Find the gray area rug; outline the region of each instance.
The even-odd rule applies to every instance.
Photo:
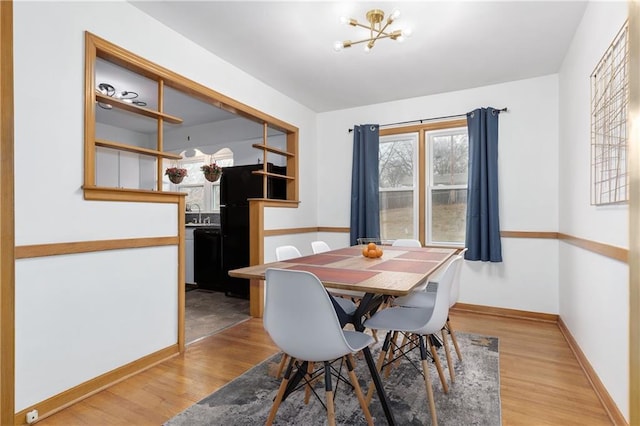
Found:
[[[444,394],[434,364],[430,364],[439,425],[501,425],[498,338],[458,333],[458,338],[464,361],[458,361],[452,347],[452,354],[455,365],[455,383],[450,385],[449,394]],[[281,355],[276,355],[260,364],[167,422],[166,426],[225,425],[257,425],[265,423],[280,382],[273,377]],[[431,424],[423,376],[404,359],[383,382],[398,425],[426,425]],[[279,425],[326,425],[326,413],[319,401],[312,396],[309,405],[304,405],[304,390],[298,390],[290,395],[280,406],[274,424]],[[350,388],[341,383],[336,396],[336,423],[344,425],[366,425],[365,420],[355,395]],[[364,359],[358,359],[356,372],[365,393],[370,377]],[[369,408],[376,424],[387,424],[378,399],[375,395]],[[439,351],[447,379],[449,379],[443,347]],[[321,381],[314,387],[324,400],[324,388]],[[379,343],[372,352],[376,360]],[[419,359],[417,351],[412,351],[412,358]]]
[[[211,291],[199,289],[186,291],[185,298],[185,341],[189,343],[221,331],[231,326],[250,318],[249,313],[249,300],[232,297],[228,297],[222,292]]]

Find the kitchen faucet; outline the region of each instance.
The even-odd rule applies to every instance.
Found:
[[[198,203],[192,203],[191,202],[190,207],[192,210],[194,206],[198,208],[198,217],[196,222],[194,223],[201,223],[201,209]]]

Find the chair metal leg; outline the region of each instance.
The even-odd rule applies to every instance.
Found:
[[[451,380],[451,384],[455,382],[454,371],[454,367],[451,356],[450,351],[446,337],[447,331],[443,328],[441,331],[442,338],[444,347],[449,371]]]
[[[289,363],[275,399],[266,422],[266,426],[271,426],[275,418],[277,411],[282,400],[285,392],[292,372],[294,360],[290,359]]]
[[[364,414],[368,426],[373,426],[373,420],[369,410],[357,378],[355,374],[354,369],[355,365],[353,361],[353,356],[350,354],[346,356],[348,372],[350,379],[359,402]]]
[[[436,348],[430,335],[426,337],[429,342],[429,346],[430,352],[436,365],[436,366],[441,383],[442,384],[444,393],[448,393],[448,387],[447,383],[442,367],[439,356],[438,356]]]
[[[404,350],[402,348],[404,348],[407,343],[408,338],[409,334],[405,333],[402,333],[403,338],[399,348],[401,348],[400,350]],[[396,368],[400,362],[401,360],[399,356],[393,363],[393,368]],[[411,349],[412,348],[408,349],[411,350]],[[407,352],[409,351],[404,351]]]
[[[425,384],[429,406],[430,412],[431,412],[432,426],[437,426],[437,415],[436,410],[431,379],[429,369],[427,358],[427,351],[426,346],[424,340],[424,336],[419,336],[419,343]]]
[[[329,426],[335,426],[335,411],[333,395],[331,375],[331,367],[329,361],[324,361],[325,379],[326,401],[327,413],[327,417]]]
[[[462,357],[454,331],[449,320],[449,318],[447,318],[446,325],[447,330],[448,330],[450,335],[453,342],[456,353],[459,360],[462,361]]]

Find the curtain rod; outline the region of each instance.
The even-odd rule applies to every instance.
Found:
[[[381,124],[380,127],[399,125],[403,124],[418,123],[422,124],[425,121],[441,120],[446,119],[459,117],[463,117],[467,115],[467,112],[462,114],[458,114],[438,117],[427,118],[407,121],[394,123]],[[499,109],[495,110],[499,113],[508,111],[507,107]],[[353,130],[353,128],[349,128],[348,131],[350,134]]]

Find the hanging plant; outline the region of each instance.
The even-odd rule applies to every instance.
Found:
[[[177,184],[181,183],[183,179],[187,176],[187,169],[175,167],[171,167],[166,169],[165,173],[169,178],[169,179],[172,183]]]
[[[201,169],[203,172],[206,179],[211,182],[216,182],[220,177],[222,173],[222,167],[218,165],[215,162],[210,164],[201,166]]]

